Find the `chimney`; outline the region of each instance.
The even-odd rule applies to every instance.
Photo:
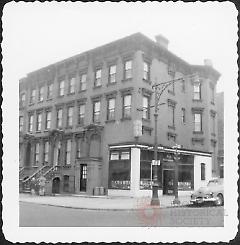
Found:
[[[209,67],[213,67],[212,61],[209,59],[204,59],[204,65]]]
[[[168,49],[169,40],[162,35],[160,34],[159,34],[155,36],[156,42],[159,46],[165,49]]]

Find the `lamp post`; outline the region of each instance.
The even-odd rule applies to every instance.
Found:
[[[174,162],[175,160],[174,169],[174,195],[175,197],[174,196],[173,204],[179,205],[180,203],[178,196],[178,166],[180,158],[180,154],[179,149],[180,148],[182,147],[180,145],[176,145],[171,148],[175,149],[174,156]]]

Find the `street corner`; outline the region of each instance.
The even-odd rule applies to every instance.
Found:
[[[138,198],[135,205],[137,218],[139,221],[141,223],[146,226],[156,226],[158,225],[161,218],[161,213],[160,206],[155,206],[151,205],[151,199],[149,198]]]

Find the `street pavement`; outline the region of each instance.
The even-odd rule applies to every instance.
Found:
[[[74,195],[64,195],[46,196],[42,196],[26,194],[21,193],[19,198],[20,202],[30,203],[41,204],[52,206],[65,207],[82,209],[101,210],[132,210],[152,208],[151,204],[150,206],[151,198],[149,197],[141,197],[137,198],[125,197],[120,197],[98,196]],[[159,196],[160,204],[160,208],[172,207],[174,206],[172,203],[174,196]],[[190,198],[189,196],[180,196],[179,199],[181,203],[181,206],[189,204]]]
[[[20,227],[134,227],[182,227],[218,227],[224,225],[224,211],[223,207],[202,207],[196,208],[188,207],[166,208],[153,208],[151,209],[143,207],[139,209],[129,210],[130,209],[114,210],[102,210],[84,209],[59,207],[27,202],[20,202]]]

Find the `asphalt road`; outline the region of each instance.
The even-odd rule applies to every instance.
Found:
[[[120,226],[118,227],[126,226],[166,226],[181,226],[186,227],[195,226],[199,227],[206,226],[224,226],[224,211],[223,207],[196,207],[198,208],[190,207],[168,208],[154,209],[124,210],[116,211],[106,211],[86,210],[51,206],[20,202],[20,227],[76,227]]]

